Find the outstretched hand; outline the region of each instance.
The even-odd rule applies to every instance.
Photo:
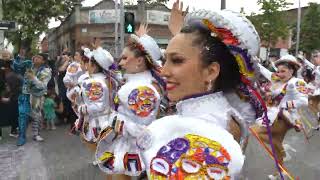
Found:
[[[148,24],[142,23],[141,23],[139,27],[138,31],[135,32],[136,35],[140,37],[146,34],[148,34],[149,30],[148,28]]]
[[[173,35],[175,35],[180,32],[181,29],[183,25],[185,16],[188,12],[189,7],[188,6],[185,12],[183,12],[183,2],[179,0],[176,0],[176,2],[174,2],[173,7],[172,6],[169,22],[169,29]]]

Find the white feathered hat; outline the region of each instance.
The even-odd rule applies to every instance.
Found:
[[[84,51],[84,55],[89,59],[91,59],[92,55],[92,51],[88,48],[84,48],[83,51]]]
[[[253,69],[252,65],[254,62],[251,57],[256,56],[258,53],[260,46],[260,38],[255,28],[251,22],[243,15],[239,13],[228,10],[215,11],[201,10],[197,10],[199,11],[192,12],[186,15],[185,24],[188,25],[193,23],[199,21],[204,25],[212,32],[211,35],[219,38],[229,47],[231,51],[235,56],[240,68],[241,73],[249,76],[253,75]]]
[[[289,54],[281,56],[281,58],[276,61],[275,64],[276,66],[280,64],[281,63],[288,63],[294,65],[296,69],[299,69],[301,65],[300,64],[297,60],[296,57],[293,56]]]
[[[110,66],[114,63],[114,59],[110,53],[106,50],[100,47],[92,51],[92,56],[95,60],[104,70],[108,70]]]
[[[159,64],[159,60],[161,59],[162,55],[161,51],[155,40],[150,36],[146,34],[145,34],[140,37],[134,34],[132,34],[130,38],[131,38],[130,40],[140,45],[142,49],[141,50],[147,53],[147,57],[150,63],[157,67],[161,67],[161,64]]]

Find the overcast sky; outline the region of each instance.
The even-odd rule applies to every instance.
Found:
[[[246,14],[250,14],[252,12],[259,12],[260,7],[257,4],[257,0],[226,0],[226,8],[235,11],[239,12],[242,6],[244,8]],[[185,5],[184,7],[190,6],[190,10],[195,9],[220,10],[220,0],[183,0],[183,1]],[[86,0],[81,4],[84,6],[93,6],[102,0]],[[301,6],[307,6],[309,2],[315,2],[320,4],[320,0],[300,0],[301,2]],[[288,0],[286,1],[294,4],[289,7],[291,9],[293,8],[297,8],[299,0]],[[60,23],[51,21],[49,25],[49,28],[56,27],[60,25]],[[171,8],[173,3],[176,0],[170,0],[167,4],[168,7]]]
[[[235,11],[240,11],[240,7],[245,7],[245,12],[251,13],[252,12],[256,12],[261,8],[257,6],[257,0],[226,0],[226,5],[227,9],[231,9]],[[209,9],[216,10],[220,9],[220,0],[183,0],[184,3],[192,8],[199,9]],[[101,1],[102,0],[85,0],[83,3],[84,6],[92,6]],[[320,3],[320,0],[300,0],[301,2],[301,6],[305,6],[310,2],[315,2]],[[287,0],[288,2],[293,3],[295,3],[289,8],[293,8],[298,7],[298,4],[299,0]],[[175,0],[170,0],[167,4],[167,6],[171,8],[172,5]]]

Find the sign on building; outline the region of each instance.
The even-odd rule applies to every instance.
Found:
[[[147,13],[147,22],[150,24],[156,24],[163,25],[167,25],[169,20],[170,14],[170,12],[166,12],[153,10],[148,10]]]
[[[116,10],[90,10],[89,13],[89,22],[90,24],[99,23],[114,23],[116,22],[116,18],[118,18],[119,21],[117,22],[120,22],[120,19],[119,10],[116,16]]]

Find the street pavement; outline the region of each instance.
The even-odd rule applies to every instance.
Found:
[[[51,131],[43,130],[41,135],[45,138],[45,142],[34,142],[31,138],[29,130],[28,142],[25,146],[19,147],[15,146],[16,139],[8,136],[9,131],[8,127],[4,129],[4,136],[0,143],[0,180],[100,180],[105,179],[104,174],[96,167],[92,165],[92,159],[93,155],[88,150],[81,142],[77,136],[67,134],[67,126],[58,126],[57,130]],[[296,133],[293,129],[286,137],[285,142],[298,152],[290,152],[292,159],[288,162],[285,165],[294,176],[299,176],[300,180],[320,180],[320,132],[316,132],[314,136],[310,139],[310,143],[305,142],[303,133]],[[246,162],[243,171],[244,175],[244,179],[255,180],[262,180],[267,179],[267,175],[274,171],[274,164],[266,154],[264,150],[255,139],[251,137],[246,152]]]
[[[96,167],[92,165],[93,154],[89,152],[87,148],[81,143],[78,136],[69,135],[67,130],[69,126],[58,126],[56,130],[42,130],[41,134],[45,140],[44,142],[36,142],[32,140],[31,131],[27,132],[29,133],[27,144],[21,147],[15,146],[16,139],[8,136],[9,130],[5,128],[3,140],[0,141],[0,180],[100,180],[105,179],[103,173]]]

